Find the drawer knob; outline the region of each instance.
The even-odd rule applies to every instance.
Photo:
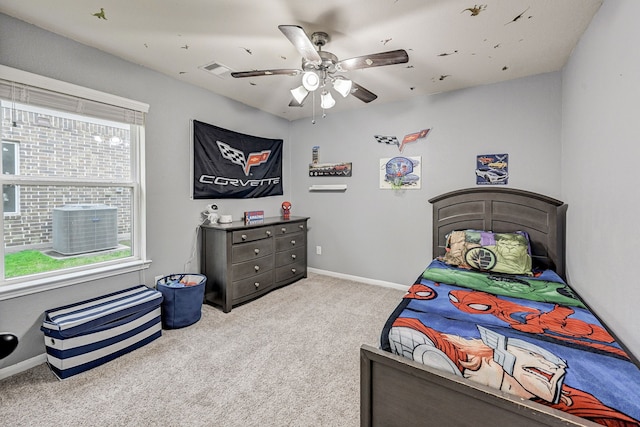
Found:
[[[291,269],[291,270],[294,275],[296,273],[296,269],[294,268]]]
[[[267,236],[271,236],[272,234],[270,230],[267,230],[266,233]]]
[[[286,233],[286,228],[284,227],[281,228],[282,233]]]
[[[299,227],[302,231],[304,229],[304,225],[300,224]]]
[[[247,235],[246,234],[242,234],[241,237],[242,240],[246,240],[247,239]]]
[[[255,264],[254,269],[256,272],[259,271],[260,268],[257,264],[256,266]]]
[[[255,248],[254,251],[254,252],[256,255],[259,254],[260,250],[259,248]]]
[[[256,289],[258,289],[260,285],[260,284],[259,282],[255,282],[254,285]]]
[[[294,245],[296,244],[296,241],[295,240],[291,240],[291,244]]]
[[[295,260],[296,259],[296,255],[294,253],[293,255],[292,253],[291,258]]]

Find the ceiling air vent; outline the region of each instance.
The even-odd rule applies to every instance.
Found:
[[[224,65],[217,62],[212,62],[212,63],[198,67],[220,78],[224,78],[230,75],[231,69]]]

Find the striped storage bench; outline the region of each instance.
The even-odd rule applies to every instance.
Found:
[[[41,329],[44,333],[48,364],[52,370],[60,379],[64,379],[105,363],[131,351],[141,347],[161,336],[161,311],[162,293],[142,285],[134,287],[89,300],[46,311]]]

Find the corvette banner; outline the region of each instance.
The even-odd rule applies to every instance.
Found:
[[[193,120],[193,142],[194,158],[193,199],[238,198],[254,198],[283,195],[282,174],[282,157],[283,139],[269,139],[242,134]]]

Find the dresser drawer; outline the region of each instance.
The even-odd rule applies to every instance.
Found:
[[[278,267],[286,265],[293,263],[297,261],[301,261],[305,260],[306,254],[306,250],[304,246],[297,247],[299,248],[286,251],[279,252],[276,254],[276,258],[275,265]]]
[[[244,243],[234,244],[232,247],[232,259],[234,263],[237,263],[262,257],[273,253],[273,245],[271,239],[262,239]]]
[[[288,250],[299,247],[305,247],[305,242],[306,234],[302,233],[296,233],[276,238],[276,252]]]
[[[306,274],[306,261],[302,260],[286,266],[278,267],[276,270],[276,276],[275,278],[276,282],[286,281],[292,279],[300,277]]]
[[[273,271],[268,271],[249,278],[233,282],[232,289],[233,294],[231,299],[237,300],[257,292],[267,289],[273,285]]]
[[[269,226],[270,227],[260,227],[258,228],[233,231],[232,242],[233,244],[264,239],[273,236],[274,231],[273,227]]]
[[[296,223],[290,223],[282,224],[274,226],[275,235],[277,236],[280,235],[301,232],[306,230],[306,226],[304,222],[298,222]]]
[[[274,264],[274,256],[268,256],[232,265],[232,276],[234,280],[237,280],[255,276],[273,270]]]
[[[307,217],[292,217],[286,220],[281,217],[266,218],[258,224],[246,224],[241,221],[235,221],[230,224],[214,224],[202,225],[201,264],[201,272],[207,276],[207,282],[205,288],[205,302],[221,306],[223,312],[228,313],[234,306],[257,298],[279,287],[287,285],[307,276]]]

